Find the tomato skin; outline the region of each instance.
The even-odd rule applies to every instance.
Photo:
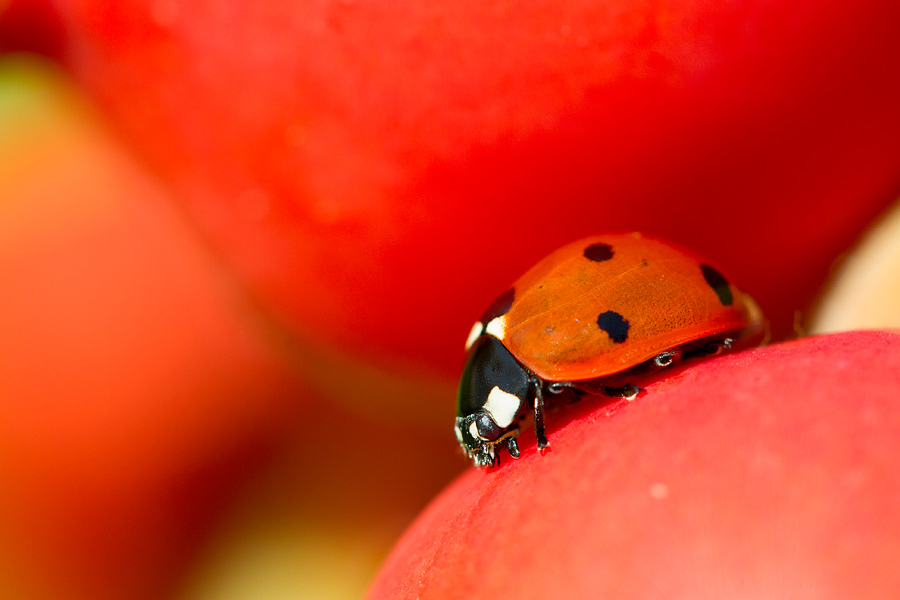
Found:
[[[900,333],[871,330],[810,338],[758,348],[695,364],[648,385],[646,396],[610,408],[584,401],[547,418],[554,451],[540,457],[531,438],[522,435],[522,457],[487,472],[470,470],[445,489],[400,539],[369,590],[368,600],[404,597],[455,599],[471,597],[474,589],[489,598],[525,600],[553,597],[563,584],[568,598],[626,597],[631,598],[672,598],[778,596],[815,588],[818,598],[886,598],[900,594],[900,581],[895,570],[900,544],[900,517],[895,508],[900,489]]]
[[[504,319],[505,327],[504,344],[518,360],[542,379],[550,381],[580,381],[615,374],[635,366],[661,353],[701,339],[720,334],[758,338],[763,329],[762,316],[752,299],[738,290],[701,259],[684,250],[640,234],[616,234],[597,236],[576,241],[557,250],[533,267],[514,284],[515,299]],[[615,316],[626,328],[620,339],[604,331],[597,323],[600,313]],[[705,279],[704,272],[714,273],[723,282],[721,299],[711,283]],[[590,249],[604,249],[601,257],[586,258]]]
[[[113,123],[177,186],[197,224],[244,279],[290,327],[367,357],[409,359],[450,374],[458,368],[457,344],[474,316],[491,299],[496,281],[511,278],[555,247],[599,230],[640,229],[699,250],[753,291],[779,338],[790,334],[795,312],[815,294],[833,259],[900,189],[899,48],[893,26],[900,18],[900,6],[889,0],[828,0],[816,3],[696,0],[689,2],[536,2],[514,9],[500,1],[461,6],[454,2],[349,3],[336,1],[291,6],[242,0],[221,11],[199,0],[170,5],[147,1],[57,0],[66,42],[60,54],[72,72],[100,99]]]

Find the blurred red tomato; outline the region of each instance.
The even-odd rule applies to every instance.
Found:
[[[0,0],[0,53],[23,51],[35,52],[47,55],[58,55],[62,48],[62,32],[56,11],[51,4],[52,0]]]
[[[217,519],[248,475],[271,451],[303,396],[292,376],[255,329],[256,320],[175,211],[159,185],[128,157],[57,74],[39,62],[4,58],[0,68],[0,378],[0,598],[157,599],[172,594]]]
[[[469,470],[434,501],[393,550],[367,598],[484,598],[524,600],[554,598],[747,598],[751,597],[890,598],[900,594],[900,512],[900,332],[856,332],[775,345],[688,366],[648,385],[646,394],[611,411],[588,400],[552,415],[547,423],[553,451],[542,458],[531,444],[523,444],[523,457],[488,472]]]
[[[314,3],[55,0],[66,35],[62,58],[124,132],[182,192],[193,217],[250,285],[295,328],[377,360],[410,359],[450,372],[458,369],[462,342],[471,322],[496,293],[547,252],[572,239],[599,232],[636,229],[666,237],[711,258],[760,301],[778,337],[790,333],[793,316],[813,296],[833,259],[900,188],[900,43],[896,34],[900,5],[892,0],[797,2],[778,0],[625,2],[621,0],[511,3],[406,0],[392,3],[338,0]]]

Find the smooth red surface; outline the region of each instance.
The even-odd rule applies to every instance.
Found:
[[[55,0],[65,38],[59,54],[124,134],[177,187],[194,219],[241,276],[293,329],[382,362],[404,357],[455,374],[467,328],[502,287],[551,250],[571,240],[608,230],[639,230],[663,236],[709,257],[760,302],[777,338],[790,333],[795,311],[805,309],[835,258],[900,189],[900,46],[896,33],[900,5],[893,0],[753,1],[556,1],[459,3],[451,0],[264,2]]]
[[[368,600],[392,598],[485,598],[521,600],[555,598],[748,598],[753,597],[888,598],[900,595],[900,512],[900,332],[874,331],[808,338],[713,359],[684,368],[646,386],[647,393],[614,409],[585,401],[548,417],[548,431],[553,451],[541,457],[532,443],[523,443],[523,457],[486,472],[469,470],[435,500],[395,547],[368,594]]]
[[[718,334],[762,338],[763,318],[755,304],[732,284],[726,284],[733,298],[725,305],[700,270],[708,261],[662,241],[634,233],[598,236],[577,241],[554,252],[529,270],[513,284],[514,300],[504,318],[503,343],[517,359],[541,378],[551,381],[587,380],[618,373],[650,359],[659,353]],[[616,340],[597,326],[598,314],[614,311],[628,324],[626,340]],[[585,258],[585,249],[595,243],[610,247],[612,257],[599,263]]]
[[[52,5],[52,0],[0,0],[0,53],[24,51],[54,56],[62,52],[63,36],[57,14]]]

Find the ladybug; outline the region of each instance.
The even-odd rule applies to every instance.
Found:
[[[568,244],[543,259],[497,298],[472,329],[466,344],[466,360],[459,387],[455,434],[464,451],[478,467],[492,467],[498,460],[497,447],[504,443],[513,458],[520,457],[516,439],[521,421],[533,410],[537,446],[542,453],[549,447],[542,418],[547,398],[569,389],[576,394],[595,394],[632,400],[640,391],[629,379],[667,367],[684,358],[713,355],[734,347],[759,341],[766,326],[756,302],[733,286],[718,270],[686,251],[660,240],[636,233],[597,236]]]

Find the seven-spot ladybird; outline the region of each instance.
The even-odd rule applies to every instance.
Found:
[[[636,233],[598,236],[572,243],[546,257],[500,295],[473,327],[466,344],[467,357],[459,388],[455,435],[465,451],[478,467],[493,466],[497,459],[496,446],[504,442],[513,458],[520,456],[516,440],[519,422],[533,409],[536,438],[541,452],[548,447],[543,418],[546,393],[557,394],[567,389],[628,399],[634,398],[640,390],[628,381],[634,376],[665,367],[682,358],[716,354],[737,344],[745,345],[761,339],[764,326],[762,315],[754,301],[731,284],[719,271],[689,253],[664,242]]]

